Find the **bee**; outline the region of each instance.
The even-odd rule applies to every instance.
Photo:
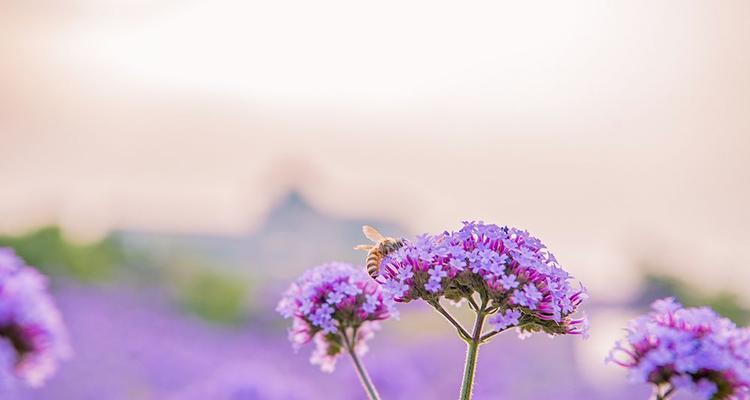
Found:
[[[378,276],[380,264],[384,257],[388,254],[399,249],[404,245],[403,240],[389,237],[385,237],[374,228],[365,224],[362,229],[365,236],[376,244],[359,245],[354,247],[355,250],[361,250],[368,251],[366,262],[366,268],[367,272],[371,278],[376,279]]]

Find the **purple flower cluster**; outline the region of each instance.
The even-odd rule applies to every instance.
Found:
[[[671,297],[653,302],[651,312],[630,322],[626,340],[616,343],[607,360],[629,369],[630,378],[637,382],[649,382],[657,386],[670,385],[676,389],[684,389],[695,393],[704,399],[750,399],[750,328],[738,328],[729,320],[722,317],[709,308],[684,308]]]
[[[313,340],[316,346],[310,360],[324,371],[331,372],[334,368],[336,359],[348,346],[358,355],[363,355],[367,350],[366,341],[372,337],[374,330],[378,329],[378,321],[383,320],[396,315],[393,298],[365,273],[363,268],[356,269],[349,264],[337,263],[329,263],[314,268],[305,272],[285,293],[277,308],[284,317],[293,319],[293,325],[290,331],[290,339],[296,349]]]
[[[432,302],[443,296],[454,301],[469,299],[475,292],[488,299],[489,309],[498,313],[487,319],[498,331],[516,326],[524,334],[542,331],[551,335],[564,334],[584,334],[588,331],[586,318],[571,318],[586,296],[583,287],[575,289],[570,286],[571,276],[559,266],[555,258],[537,238],[522,230],[477,222],[464,222],[461,230],[434,235],[421,235],[413,242],[405,240],[402,248],[386,256],[381,263],[380,270],[384,286],[395,295],[395,301],[406,302],[416,299],[422,299]]]
[[[39,386],[56,371],[59,360],[70,357],[71,351],[63,321],[48,291],[46,278],[34,269],[26,266],[22,260],[16,256],[13,250],[6,248],[0,248],[0,336],[6,349],[15,353],[15,363],[14,374],[31,386]]]

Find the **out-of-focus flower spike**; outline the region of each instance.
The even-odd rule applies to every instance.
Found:
[[[72,351],[61,315],[48,291],[46,278],[36,270],[25,265],[12,249],[0,247],[0,337],[6,342],[1,344],[12,348],[15,354],[15,363],[14,374],[32,387],[40,386],[56,372],[59,362],[71,356]]]
[[[700,398],[716,400],[750,398],[750,345],[748,328],[737,328],[735,324],[706,307],[696,308],[684,308],[673,298],[666,298],[653,302],[650,313],[630,321],[627,330],[627,338],[615,344],[606,360],[628,369],[630,378],[634,382],[650,383],[658,387],[668,385],[676,389],[692,392]]]

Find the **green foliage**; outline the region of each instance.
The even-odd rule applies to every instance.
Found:
[[[196,257],[182,253],[177,257],[169,257],[165,260],[150,253],[141,254],[126,250],[112,234],[97,242],[86,244],[76,244],[66,239],[63,231],[57,225],[38,229],[26,234],[15,236],[0,236],[0,247],[12,247],[25,261],[51,277],[66,277],[88,282],[92,282],[117,278],[134,278],[131,282],[152,283],[169,286],[175,290],[177,300],[189,311],[207,320],[222,323],[235,323],[240,321],[245,313],[245,300],[247,293],[247,285],[246,280],[215,271],[217,266],[199,262]]]
[[[122,262],[124,257],[118,242],[112,237],[108,237],[94,243],[81,245],[72,243],[66,240],[61,229],[55,225],[38,229],[27,234],[16,236],[0,236],[0,246],[6,246],[14,248],[17,254],[23,258],[28,265],[34,266],[50,276],[59,276],[70,277],[84,281],[94,281],[111,278],[117,268]]]
[[[247,285],[244,280],[207,270],[200,270],[185,279],[178,289],[180,300],[189,311],[207,320],[220,323],[231,324],[241,321],[245,313],[245,300],[247,293]]]
[[[684,305],[689,307],[700,306],[709,306],[722,315],[730,319],[739,325],[744,326],[750,322],[750,311],[742,306],[737,295],[726,291],[722,291],[715,293],[706,293],[673,277],[653,274],[648,274],[645,278],[645,294],[648,297],[654,297],[673,296],[677,299]]]

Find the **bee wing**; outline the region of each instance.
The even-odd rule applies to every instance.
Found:
[[[377,243],[378,242],[385,240],[385,237],[381,234],[374,228],[368,225],[364,225],[362,229],[363,232],[366,237],[372,241]]]
[[[357,250],[369,251],[375,247],[372,245],[357,245],[359,246],[355,246],[354,249]]]

